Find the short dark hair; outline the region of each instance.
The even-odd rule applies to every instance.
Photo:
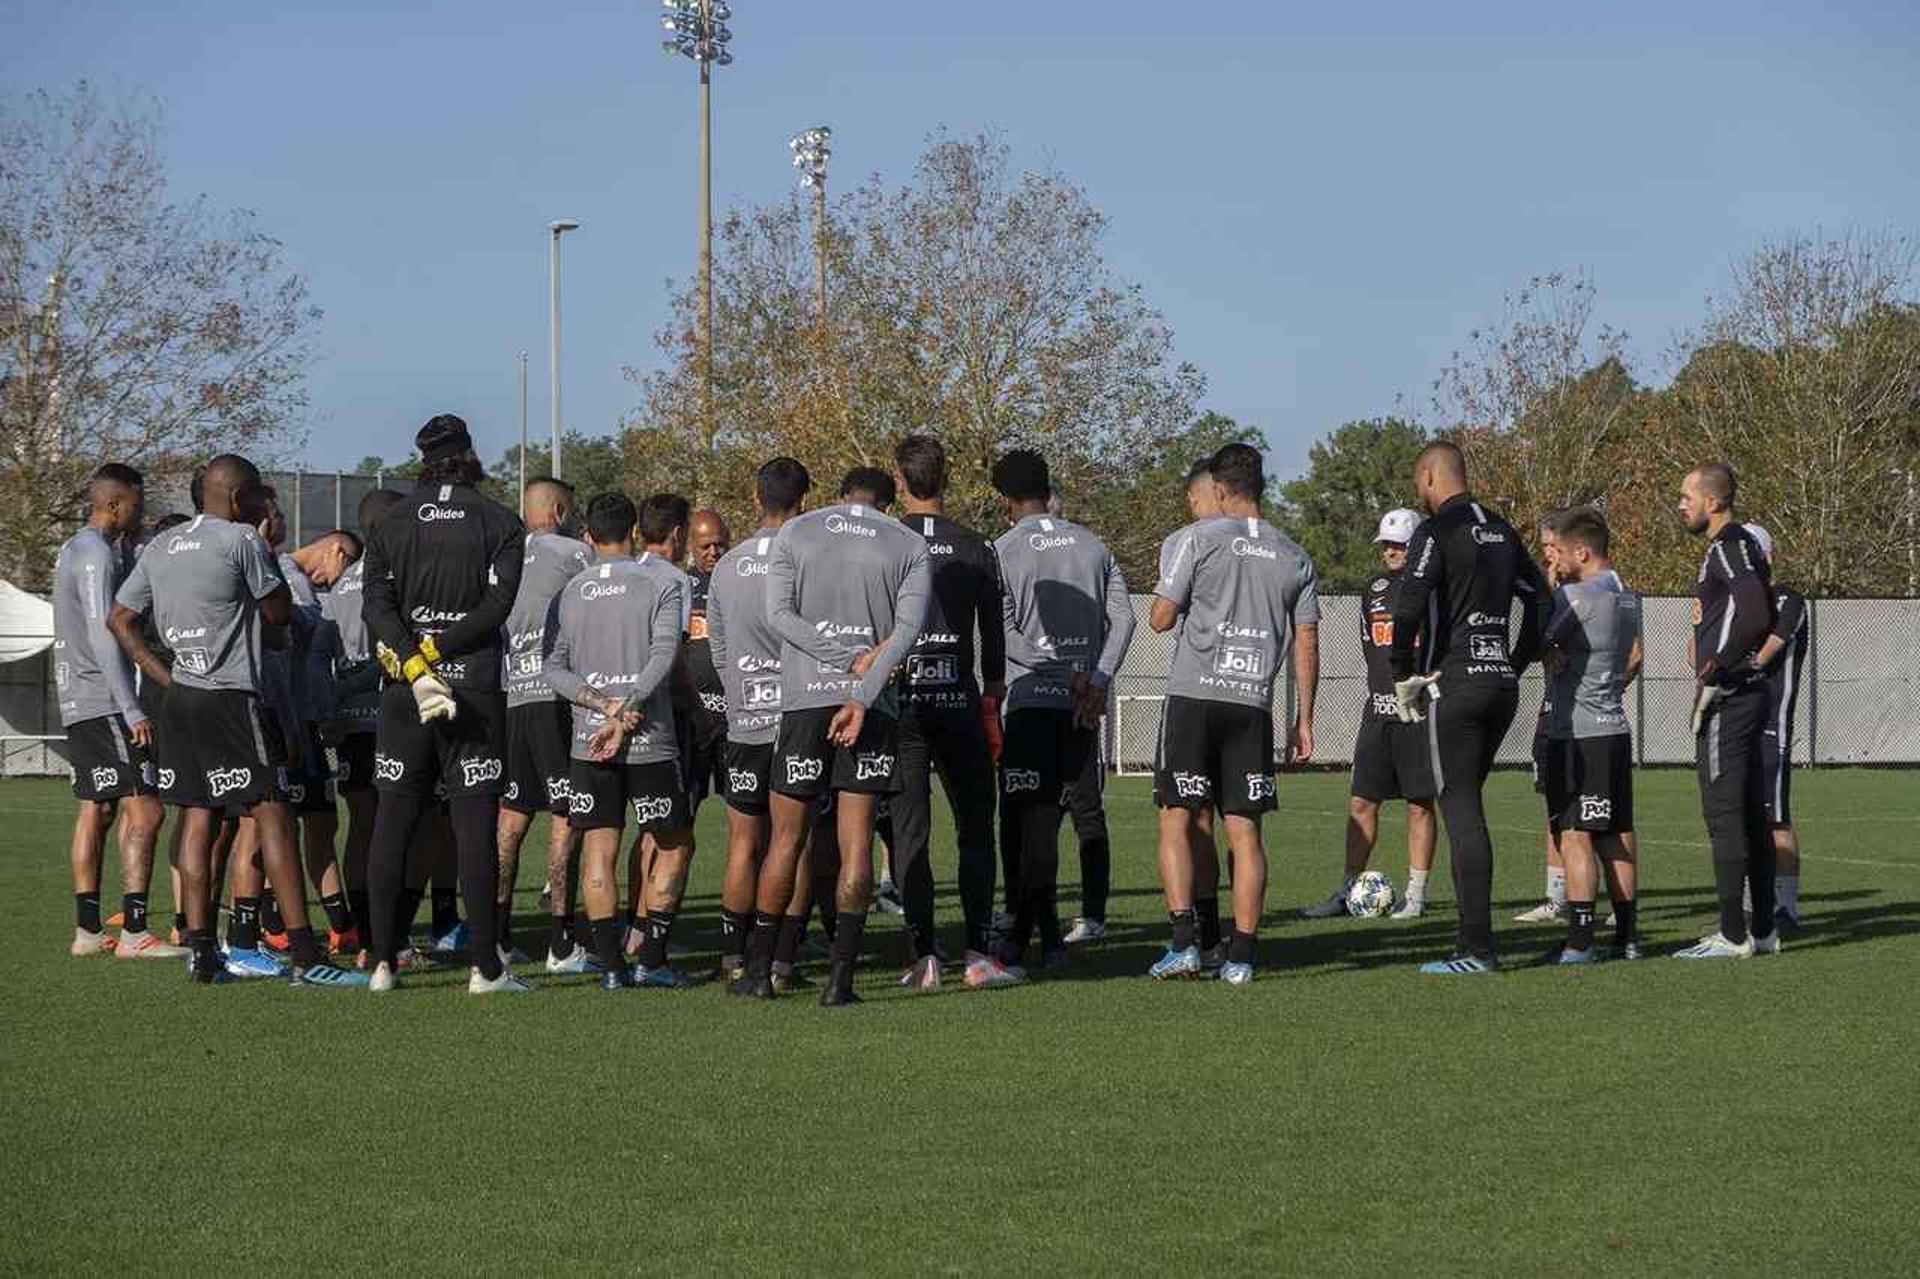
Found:
[[[526,489],[530,490],[537,486],[556,486],[571,496],[575,491],[574,486],[569,482],[547,474],[539,474],[529,477],[526,483]]]
[[[1737,475],[1729,464],[1719,461],[1707,461],[1697,466],[1694,471],[1699,477],[1701,490],[1706,496],[1721,499],[1730,505],[1734,502],[1737,492]]]
[[[632,536],[638,517],[634,504],[625,494],[616,490],[597,494],[587,505],[584,521],[589,538],[598,545],[606,545],[628,540]]]
[[[122,463],[111,462],[101,465],[94,473],[91,479],[117,483],[132,487],[144,487],[144,481],[141,473],[130,466]]]
[[[385,514],[404,499],[402,494],[394,490],[383,488],[373,488],[363,495],[357,506],[357,521],[362,532],[370,532]]]
[[[691,508],[688,498],[675,493],[656,493],[646,498],[641,505],[638,520],[642,541],[653,544],[669,541],[676,528],[685,529],[689,523]]]
[[[1541,516],[1538,527],[1540,532],[1553,534],[1557,538],[1565,524],[1565,520],[1573,508],[1563,508],[1547,512]]]
[[[1210,470],[1215,481],[1235,497],[1245,500],[1257,500],[1264,494],[1266,485],[1262,457],[1258,450],[1244,443],[1230,443],[1217,450],[1210,462]]]
[[[195,512],[204,512],[204,486],[206,471],[206,466],[195,467],[191,475],[189,485],[189,492],[190,504]]]
[[[763,510],[771,514],[786,514],[798,510],[811,485],[810,474],[802,463],[789,456],[782,455],[764,462],[756,473],[756,495]]]
[[[1425,464],[1431,459],[1444,459],[1444,468],[1464,483],[1467,475],[1467,466],[1464,452],[1453,440],[1441,439],[1430,442],[1424,446],[1416,460],[1416,468]]]
[[[1185,479],[1186,485],[1190,487],[1202,478],[1212,478],[1213,455],[1209,454],[1198,458],[1193,461],[1187,470]]]
[[[894,457],[895,463],[910,495],[916,499],[930,500],[939,496],[946,489],[948,477],[948,459],[943,444],[933,435],[916,433],[905,437],[896,447]]]
[[[151,532],[155,535],[188,522],[192,518],[183,512],[171,512],[154,523]]]
[[[313,546],[332,540],[343,542],[350,559],[357,561],[364,553],[364,543],[361,537],[347,529],[336,529],[318,534],[311,538],[306,545]]]
[[[1011,501],[1045,501],[1053,492],[1047,460],[1036,451],[1028,449],[1013,449],[1002,455],[994,464],[991,475],[991,482],[996,490]]]
[[[1609,557],[1610,535],[1608,526],[1602,513],[1593,507],[1578,507],[1562,513],[1556,535],[1558,542],[1568,545],[1583,546],[1598,558],[1605,559]]]
[[[850,469],[845,475],[841,483],[839,496],[844,500],[858,493],[869,494],[872,505],[881,508],[892,506],[897,496],[897,490],[892,477],[884,471],[872,466],[862,465]]]

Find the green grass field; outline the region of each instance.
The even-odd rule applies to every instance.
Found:
[[[7,913],[0,1025],[0,1125],[9,1158],[0,1199],[0,1271],[243,1271],[890,1273],[1096,1272],[1890,1274],[1920,1270],[1920,1093],[1913,1080],[1920,1033],[1920,780],[1912,771],[1802,773],[1796,803],[1806,850],[1805,928],[1779,959],[1688,966],[1660,958],[1568,972],[1535,966],[1475,980],[1418,977],[1412,963],[1446,951],[1454,925],[1441,850],[1439,908],[1415,923],[1291,917],[1337,881],[1344,778],[1290,777],[1268,831],[1275,870],[1258,983],[1153,984],[1140,975],[1164,942],[1145,783],[1124,778],[1108,791],[1116,857],[1112,936],[1063,976],[1010,991],[906,995],[890,985],[907,952],[894,921],[874,921],[860,1008],[823,1011],[808,998],[745,1006],[714,988],[608,996],[578,977],[518,999],[469,1000],[454,973],[428,975],[388,1000],[259,984],[189,989],[178,966],[69,959],[68,791],[52,781],[0,783],[0,899]],[[1709,866],[1690,773],[1640,774],[1644,934],[1662,956],[1709,924]],[[1502,920],[1539,895],[1538,804],[1518,774],[1491,783]],[[718,813],[708,805],[682,941],[697,966],[717,942]],[[1510,926],[1501,935],[1511,961],[1544,951],[1556,930]],[[945,833],[936,841],[943,922],[958,920]],[[1375,864],[1404,882],[1404,845],[1396,815]],[[524,867],[520,909],[533,912],[538,872]]]

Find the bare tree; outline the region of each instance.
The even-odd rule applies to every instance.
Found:
[[[256,229],[249,213],[215,211],[203,197],[180,204],[168,202],[157,111],[109,109],[84,81],[64,96],[40,91],[0,108],[0,457],[0,573],[28,585],[43,586],[82,483],[99,463],[113,459],[165,472],[218,447],[270,451],[295,442],[294,425],[305,404],[303,372],[318,311],[309,305],[305,280],[284,268],[280,244]]]
[[[828,232],[829,305],[825,317],[814,314],[812,227],[798,201],[732,215],[721,227],[715,291],[715,430],[709,437],[701,419],[692,289],[675,294],[675,323],[658,339],[670,364],[657,374],[638,375],[644,398],[625,435],[630,477],[639,488],[696,477],[703,497],[727,498],[745,462],[789,451],[826,474],[853,462],[885,462],[895,439],[912,430],[936,430],[954,456],[955,506],[982,526],[993,523],[987,471],[996,453],[1019,444],[1045,449],[1069,491],[1081,492],[1152,467],[1194,423],[1204,379],[1173,357],[1171,333],[1136,287],[1114,279],[1100,252],[1106,221],[1080,189],[1054,169],[1017,173],[997,138],[935,139],[906,185],[889,189],[876,178],[839,199]]]
[[[1435,428],[1458,440],[1467,456],[1476,492],[1500,507],[1518,528],[1528,528],[1547,512],[1586,502],[1606,502],[1620,452],[1629,436],[1635,389],[1624,358],[1625,334],[1594,322],[1595,287],[1586,276],[1557,273],[1534,278],[1507,299],[1499,322],[1470,332],[1467,349],[1455,353],[1434,385]]]
[[[1737,264],[1728,293],[1709,299],[1704,327],[1681,342],[1672,399],[1677,428],[1659,433],[1676,474],[1709,455],[1732,461],[1741,476],[1743,508],[1773,531],[1786,576],[1808,591],[1875,593],[1912,591],[1916,550],[1915,474],[1920,465],[1920,309],[1915,300],[1915,245],[1903,236],[1862,233],[1829,240],[1795,236],[1765,245]]]

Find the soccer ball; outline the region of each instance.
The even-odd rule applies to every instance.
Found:
[[[1391,879],[1378,871],[1367,871],[1358,876],[1348,889],[1346,903],[1349,914],[1361,917],[1380,917],[1389,914],[1395,906],[1396,898]]]

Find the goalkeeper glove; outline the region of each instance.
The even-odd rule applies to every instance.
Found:
[[[458,711],[450,686],[435,672],[427,657],[417,653],[402,666],[402,675],[408,680],[415,700],[419,721],[424,725],[436,719],[452,720]]]
[[[1407,723],[1421,722],[1425,717],[1419,707],[1421,693],[1435,684],[1439,677],[1438,672],[1424,675],[1416,675],[1394,682],[1394,693],[1396,713],[1401,721]]]

